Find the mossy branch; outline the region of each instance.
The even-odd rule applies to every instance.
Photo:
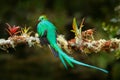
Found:
[[[74,39],[72,39],[68,41],[64,38],[64,35],[58,35],[57,37],[58,45],[69,53],[72,53],[70,52],[77,50],[78,52],[78,50],[82,53],[97,53],[103,51],[110,52],[115,51],[119,51],[116,53],[117,57],[120,57],[120,39],[114,38],[113,38],[109,40],[102,39],[98,40],[94,40],[94,39],[93,35],[94,31],[93,29],[89,29],[85,31],[80,31],[82,30],[81,28],[83,27],[78,28],[78,27],[75,21],[75,17],[74,19],[73,25],[73,29],[72,31],[76,34]],[[3,39],[0,39],[0,49],[3,50],[7,51],[9,47],[10,48],[15,48],[17,45],[22,44],[28,44],[29,47],[33,46],[40,45],[40,41],[38,36],[31,36],[31,32],[30,30],[29,32],[30,28],[25,28],[27,27],[20,29],[22,30],[18,30],[18,25],[17,27],[15,26],[11,27],[9,24],[9,29],[6,31],[9,32],[10,36],[7,40]],[[83,25],[83,20],[82,23],[81,25]],[[19,31],[19,35],[18,33]]]

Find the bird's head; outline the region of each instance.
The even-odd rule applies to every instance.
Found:
[[[47,20],[47,17],[44,15],[43,15],[39,17],[38,21]]]

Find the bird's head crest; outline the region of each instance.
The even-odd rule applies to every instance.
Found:
[[[43,15],[39,17],[38,21],[47,20],[47,17],[44,15]]]

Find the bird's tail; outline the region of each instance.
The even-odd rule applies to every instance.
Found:
[[[65,61],[72,67],[74,67],[73,63],[79,65],[88,67],[96,69],[106,73],[108,73],[108,71],[104,69],[94,66],[88,64],[78,61],[73,58],[69,56],[64,52],[60,49],[62,48],[58,48],[60,47],[56,44],[55,44],[51,46],[55,48],[54,49],[58,52],[58,55],[60,59],[65,67],[66,69],[67,67],[67,66],[65,62]]]

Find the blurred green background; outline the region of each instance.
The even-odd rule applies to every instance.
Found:
[[[34,32],[36,32],[36,30],[37,20],[40,15],[45,14],[49,19],[51,21],[56,25],[58,32],[58,34],[64,34],[67,40],[74,38],[74,34],[70,31],[72,28],[72,21],[73,17],[76,17],[79,24],[83,17],[85,17],[85,27],[83,27],[83,31],[84,30],[91,28],[95,28],[96,32],[95,33],[95,39],[98,39],[103,38],[108,39],[112,36],[113,37],[119,38],[120,37],[119,32],[120,34],[120,30],[118,31],[114,34],[108,30],[109,31],[104,31],[103,27],[105,28],[105,26],[102,27],[103,22],[107,24],[107,25],[116,26],[120,29],[120,1],[118,0],[0,0],[0,38],[6,38],[7,40],[8,35],[5,30],[6,26],[7,27],[5,23],[9,23],[11,25],[18,25],[22,27],[26,25],[31,27]],[[33,47],[29,48],[28,45],[21,45],[16,47],[16,49],[9,49],[9,53],[6,52],[1,50],[0,53],[0,80],[120,80],[120,60],[115,58],[115,53],[116,53],[120,54],[120,53],[116,51],[105,53],[107,52],[103,52],[96,54],[92,54],[88,55],[77,52],[69,55],[75,57],[77,60],[109,70],[110,72],[108,75],[101,72],[97,70],[76,65],[74,68],[70,68],[66,70],[58,58],[55,58],[50,51],[49,48],[44,46],[43,48],[37,47]]]

